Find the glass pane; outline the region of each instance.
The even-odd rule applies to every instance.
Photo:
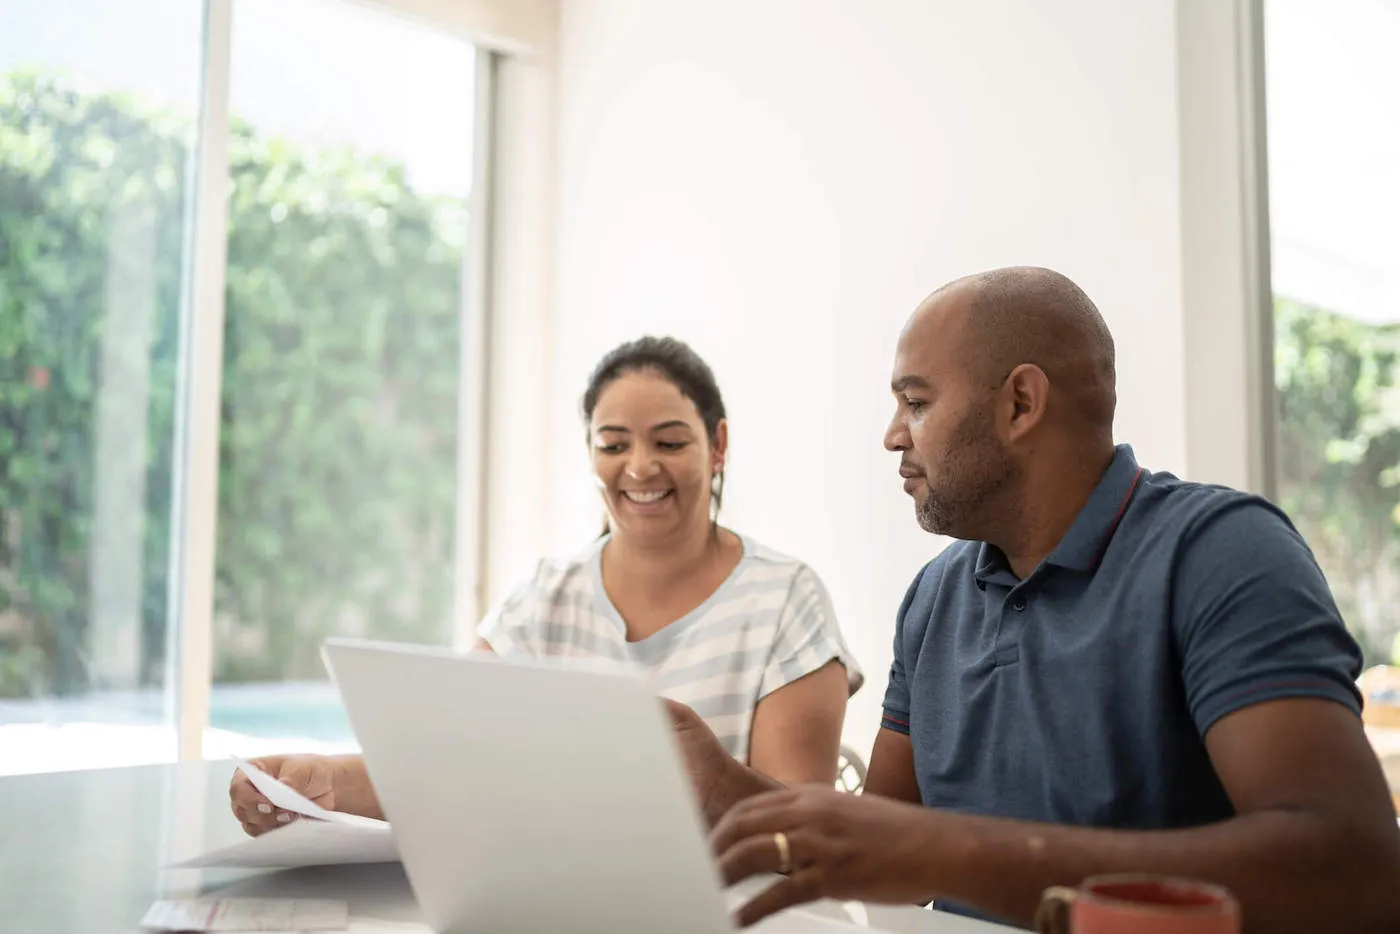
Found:
[[[357,4],[327,0],[240,0],[235,12],[232,60],[230,165],[231,195],[214,635],[214,680],[206,755],[343,748],[354,741],[318,652],[329,634],[442,644],[451,637],[460,315],[471,166],[474,51],[468,43]]]
[[[1266,9],[1266,50],[1276,374],[1280,411],[1278,484],[1281,502],[1316,552],[1348,622],[1363,647],[1368,665],[1400,661],[1400,373],[1400,169],[1400,5],[1384,0],[1269,0]]]
[[[57,5],[0,0],[0,284],[0,774],[171,760],[175,754],[173,712],[167,703],[167,575],[171,543],[172,448],[188,172],[199,95],[202,5],[196,0],[76,0]]]

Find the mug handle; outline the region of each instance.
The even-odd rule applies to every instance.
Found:
[[[1069,908],[1079,895],[1076,889],[1062,886],[1053,886],[1044,890],[1035,917],[1035,928],[1038,934],[1071,934],[1070,927]]]

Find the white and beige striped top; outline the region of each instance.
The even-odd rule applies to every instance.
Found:
[[[699,607],[644,640],[628,642],[625,624],[602,586],[601,555],[606,536],[573,557],[541,560],[533,577],[498,604],[479,625],[476,634],[500,654],[522,653],[529,656],[601,658],[641,666],[661,695],[691,706],[707,723],[732,755],[746,761],[754,708],[763,697],[836,659],[845,667],[851,694],[859,688],[864,677],[841,635],[827,591],[811,567],[742,537],[743,556],[731,574]]]

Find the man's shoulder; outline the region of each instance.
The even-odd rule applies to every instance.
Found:
[[[984,546],[979,542],[957,540],[952,543],[922,567],[910,585],[899,611],[898,624],[906,633],[926,627],[931,617],[934,606],[938,601],[955,595],[964,588],[975,586],[976,571]]]
[[[926,563],[915,578],[915,585],[921,588],[938,586],[943,581],[966,577],[970,579],[975,573],[984,546],[982,542],[954,540],[943,551]]]
[[[1170,473],[1145,473],[1138,504],[1124,516],[1124,521],[1138,527],[1139,532],[1156,545],[1175,549],[1205,546],[1217,549],[1235,550],[1261,538],[1268,540],[1285,540],[1293,545],[1304,543],[1285,513],[1265,497],[1226,486],[1183,480]]]

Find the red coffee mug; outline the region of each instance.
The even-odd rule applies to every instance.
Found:
[[[1045,890],[1036,917],[1036,928],[1039,934],[1240,934],[1241,923],[1238,903],[1228,891],[1218,886],[1190,880],[1148,875],[1107,875],[1088,878],[1078,888],[1054,887]]]

